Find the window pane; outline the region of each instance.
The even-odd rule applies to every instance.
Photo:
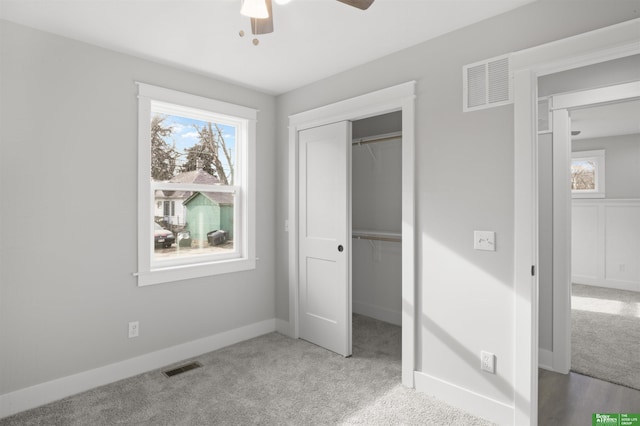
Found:
[[[571,166],[571,186],[572,190],[585,190],[596,191],[596,164],[594,160],[581,159],[579,160],[573,160]]]
[[[232,126],[203,121],[196,119],[152,112],[151,119],[151,179],[157,181],[162,181],[233,185],[235,157],[236,128]]]
[[[222,192],[156,190],[154,206],[163,206],[170,202],[175,203],[175,210],[173,215],[164,215],[165,209],[157,207],[154,216],[154,260],[174,259],[180,257],[208,254],[229,254],[234,252],[234,194]]]

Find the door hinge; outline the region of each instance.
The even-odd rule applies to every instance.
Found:
[[[531,276],[535,276],[535,265],[532,265],[531,268]]]

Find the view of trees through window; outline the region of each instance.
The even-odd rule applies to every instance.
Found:
[[[592,191],[596,190],[596,165],[595,161],[587,159],[574,159],[571,164],[571,190],[579,190]]]
[[[221,184],[228,185],[233,185],[233,152],[235,145],[235,131],[233,127],[176,116],[159,114],[153,114],[151,121],[151,147],[152,153],[151,176],[154,181],[169,181],[178,174],[201,169],[218,179]]]
[[[151,178],[156,188],[154,196],[154,258],[162,259],[188,255],[233,252],[234,222],[234,193],[220,189],[234,185],[236,128],[232,126],[185,117],[154,112],[151,116]],[[197,190],[175,190],[171,184],[193,184]]]

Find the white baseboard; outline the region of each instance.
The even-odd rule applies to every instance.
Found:
[[[442,380],[421,372],[415,371],[415,380],[416,390],[422,392],[429,394],[451,405],[467,412],[473,415],[486,419],[501,425],[509,425],[513,424],[514,416],[514,407],[492,399],[472,391]]]
[[[539,349],[539,367],[545,369],[545,370],[554,371],[553,366],[553,352],[545,349]]]
[[[140,374],[237,343],[272,332],[276,331],[276,319],[270,319],[182,344],[170,347],[102,367],[57,379],[5,394],[0,396],[0,419],[4,417],[42,405],[100,386]]]
[[[286,336],[291,337],[293,338],[293,334],[290,328],[290,323],[287,321],[280,319],[276,319],[276,330],[277,332]]]
[[[572,283],[594,286],[615,289],[623,290],[640,292],[640,282],[634,281],[608,280],[603,280],[595,279],[590,277],[578,276],[572,276]]]
[[[391,310],[362,302],[354,301],[353,304],[353,313],[359,314],[383,321],[389,323],[396,325],[401,326],[402,322],[402,313],[398,311]]]

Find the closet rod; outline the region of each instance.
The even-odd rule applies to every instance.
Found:
[[[401,238],[391,237],[386,237],[367,235],[353,235],[352,238],[357,239],[362,239],[379,241],[396,242],[401,242],[402,240]]]
[[[401,139],[402,135],[398,135],[394,136],[386,137],[371,139],[360,139],[359,141],[353,142],[352,141],[352,145],[363,145],[367,144],[380,142],[398,139]]]

